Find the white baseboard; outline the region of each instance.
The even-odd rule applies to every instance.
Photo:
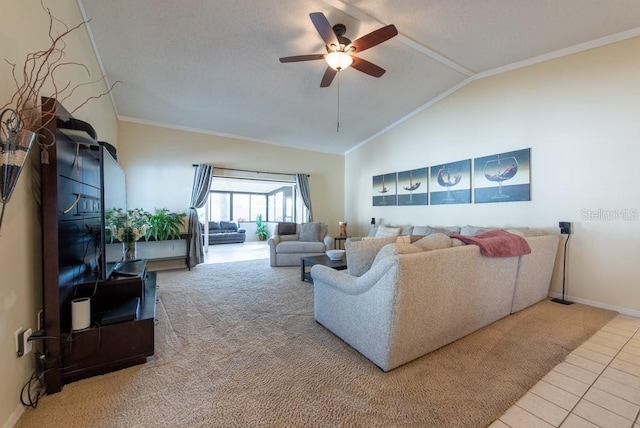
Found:
[[[4,423],[3,428],[13,428],[16,424],[24,412],[25,411],[25,407],[21,405],[19,405],[10,416],[8,420]]]
[[[566,295],[565,294],[565,299],[570,301],[587,305],[601,308],[615,311],[622,314],[634,317],[640,318],[640,311],[622,307],[607,304],[595,301],[588,300]],[[562,298],[562,294],[553,292],[548,295],[551,297],[558,298]]]

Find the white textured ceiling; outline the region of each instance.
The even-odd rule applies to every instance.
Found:
[[[262,0],[78,0],[90,22],[89,29],[108,81],[121,80],[112,93],[119,118],[332,153],[345,153],[465,82],[514,66],[640,35],[640,1],[634,0]],[[380,78],[373,78],[354,69],[343,70],[329,88],[318,87],[327,64],[321,61],[281,64],[279,57],[325,52],[323,43],[308,16],[312,12],[323,12],[331,24],[344,23],[352,41],[386,24],[396,24],[399,35],[358,55],[388,71]],[[336,132],[339,82],[340,132]]]

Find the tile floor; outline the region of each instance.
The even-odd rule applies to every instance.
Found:
[[[618,315],[591,338],[570,354],[495,422],[489,428],[552,427],[574,428],[591,427],[625,427],[640,428],[640,319],[624,315]]]
[[[489,428],[559,427],[568,428],[619,427],[640,428],[640,318],[618,315],[591,338],[570,354],[496,421]],[[267,242],[250,241],[243,244],[210,245],[205,257],[205,263],[223,263],[233,261],[270,258]]]
[[[224,263],[236,261],[242,261],[260,259],[269,259],[269,248],[266,241],[248,241],[244,243],[209,245],[208,251],[205,252],[205,263]]]

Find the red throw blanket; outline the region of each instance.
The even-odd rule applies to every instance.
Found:
[[[523,255],[531,253],[531,250],[527,242],[523,237],[501,230],[491,230],[474,236],[458,235],[452,235],[451,238],[456,238],[468,244],[474,244],[479,246],[481,254],[492,257],[507,257]]]

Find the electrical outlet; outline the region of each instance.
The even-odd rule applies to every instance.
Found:
[[[32,334],[32,328],[22,329],[22,328],[16,331],[16,348],[17,356],[21,357],[31,352],[33,346],[29,339]]]
[[[563,234],[571,234],[572,232],[572,224],[569,222],[559,222],[560,233]]]

